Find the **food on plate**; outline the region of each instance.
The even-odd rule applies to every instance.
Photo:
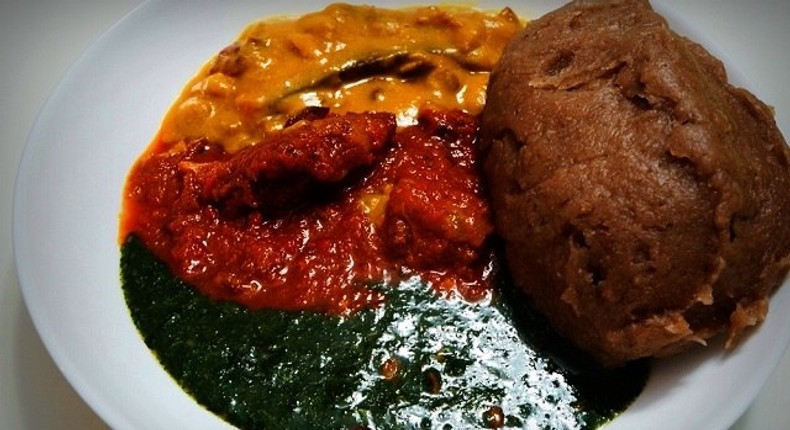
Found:
[[[436,428],[440,427],[593,428],[612,418],[636,397],[646,382],[649,366],[636,358],[672,352],[729,327],[732,339],[764,316],[767,296],[788,269],[788,229],[780,223],[790,212],[787,150],[768,109],[747,92],[728,87],[722,66],[698,46],[671,33],[646,2],[578,2],[527,26],[508,7],[494,14],[463,7],[421,7],[399,10],[339,4],[303,16],[256,22],[206,64],[188,84],[166,115],[153,142],[130,170],[120,231],[124,292],[134,322],[167,371],[202,405],[240,428]],[[547,317],[534,313],[500,263],[495,227],[505,240],[512,277]],[[625,365],[610,370],[585,360],[546,324],[546,320],[605,365]]]
[[[701,46],[673,32],[645,0],[612,0],[599,2],[579,0],[534,21],[508,45],[491,78],[481,124],[486,176],[490,188],[497,232],[504,238],[508,264],[515,282],[558,331],[607,365],[615,366],[637,358],[673,354],[725,331],[728,347],[734,346],[746,329],[765,319],[770,294],[784,280],[790,261],[790,151],[775,124],[771,109],[745,90],[729,85],[723,65]]]
[[[496,256],[492,221],[478,159],[479,114],[483,107],[488,77],[504,46],[524,25],[510,9],[489,13],[468,8],[428,7],[395,10],[337,4],[301,17],[255,22],[210,61],[186,87],[167,114],[154,141],[131,169],[127,183],[121,227],[123,286],[130,313],[143,338],[171,376],[202,405],[239,428],[475,428],[480,427],[595,428],[628,406],[643,388],[649,371],[645,362],[612,371],[570,359],[556,359],[566,348],[537,315],[509,298],[512,288],[493,288],[508,281]]]

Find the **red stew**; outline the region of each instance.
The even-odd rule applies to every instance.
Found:
[[[456,291],[471,301],[484,297],[489,290],[490,256],[487,239],[492,230],[489,211],[483,192],[476,159],[477,118],[460,112],[423,111],[417,124],[395,132],[394,117],[376,113],[332,115],[318,109],[294,120],[292,125],[257,144],[231,155],[207,140],[188,141],[178,148],[166,148],[163,143],[156,144],[133,168],[127,184],[122,235],[136,234],[178,277],[215,299],[234,301],[252,309],[267,308],[345,313],[381,302],[382,296],[369,286],[417,276],[442,291]]]

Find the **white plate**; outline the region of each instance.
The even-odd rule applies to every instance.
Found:
[[[314,0],[290,0],[286,6],[258,0],[237,1],[207,0],[196,2],[153,1],[142,6],[107,33],[71,68],[43,109],[31,134],[20,167],[15,191],[13,235],[19,277],[28,309],[45,345],[67,379],[104,420],[116,429],[231,428],[198,405],[173,382],[143,343],[128,314],[119,283],[118,215],[122,188],[129,167],[152,139],[165,112],[186,82],[210,56],[233,40],[245,25],[258,17],[306,12],[320,8]],[[609,429],[724,429],[731,425],[757,394],[790,341],[786,323],[790,317],[790,289],[787,285],[774,296],[767,321],[735,352],[723,355],[718,346],[659,363],[644,393],[631,408],[605,428]],[[715,44],[674,15],[669,7],[658,7],[678,30],[701,42],[727,62],[735,81],[754,90]],[[508,1],[523,16],[534,17],[559,5],[560,1]],[[392,0],[375,2],[383,6],[397,6],[413,2]],[[507,4],[499,1],[482,1],[484,7],[499,7]]]

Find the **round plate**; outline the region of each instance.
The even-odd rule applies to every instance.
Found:
[[[119,278],[118,218],[122,189],[128,169],[153,138],[163,116],[189,78],[214,54],[233,40],[247,24],[259,18],[303,13],[321,8],[314,0],[292,0],[284,4],[257,0],[229,1],[171,2],[162,0],[146,3],[111,29],[70,69],[44,107],[30,135],[20,167],[15,191],[13,233],[18,275],[28,309],[46,347],[69,382],[108,424],[117,429],[232,428],[194,402],[166,373],[139,337],[125,305]],[[720,343],[679,357],[657,362],[646,390],[629,409],[605,428],[610,429],[727,428],[747,407],[775,367],[790,340],[790,333],[784,325],[790,316],[790,288],[787,281],[772,299],[768,320],[734,351],[723,354]],[[734,82],[754,90],[722,50],[663,5],[657,6],[674,28],[707,46],[714,54],[725,60]],[[523,17],[535,17],[558,6],[563,2],[537,0],[529,2],[482,1],[479,6],[493,9],[509,5]],[[412,4],[411,1],[374,1],[385,8]]]

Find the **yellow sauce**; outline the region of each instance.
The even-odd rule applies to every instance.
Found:
[[[189,84],[166,116],[159,137],[164,145],[174,145],[186,139],[205,138],[222,145],[230,153],[261,140],[268,131],[281,128],[286,118],[309,106],[326,106],[337,112],[374,110],[397,113],[399,125],[412,124],[420,108],[460,109],[472,114],[478,114],[485,102],[485,91],[489,73],[507,42],[523,25],[510,9],[489,13],[462,7],[425,7],[397,10],[334,3],[321,11],[297,18],[261,21],[248,26],[235,42],[210,61]]]

